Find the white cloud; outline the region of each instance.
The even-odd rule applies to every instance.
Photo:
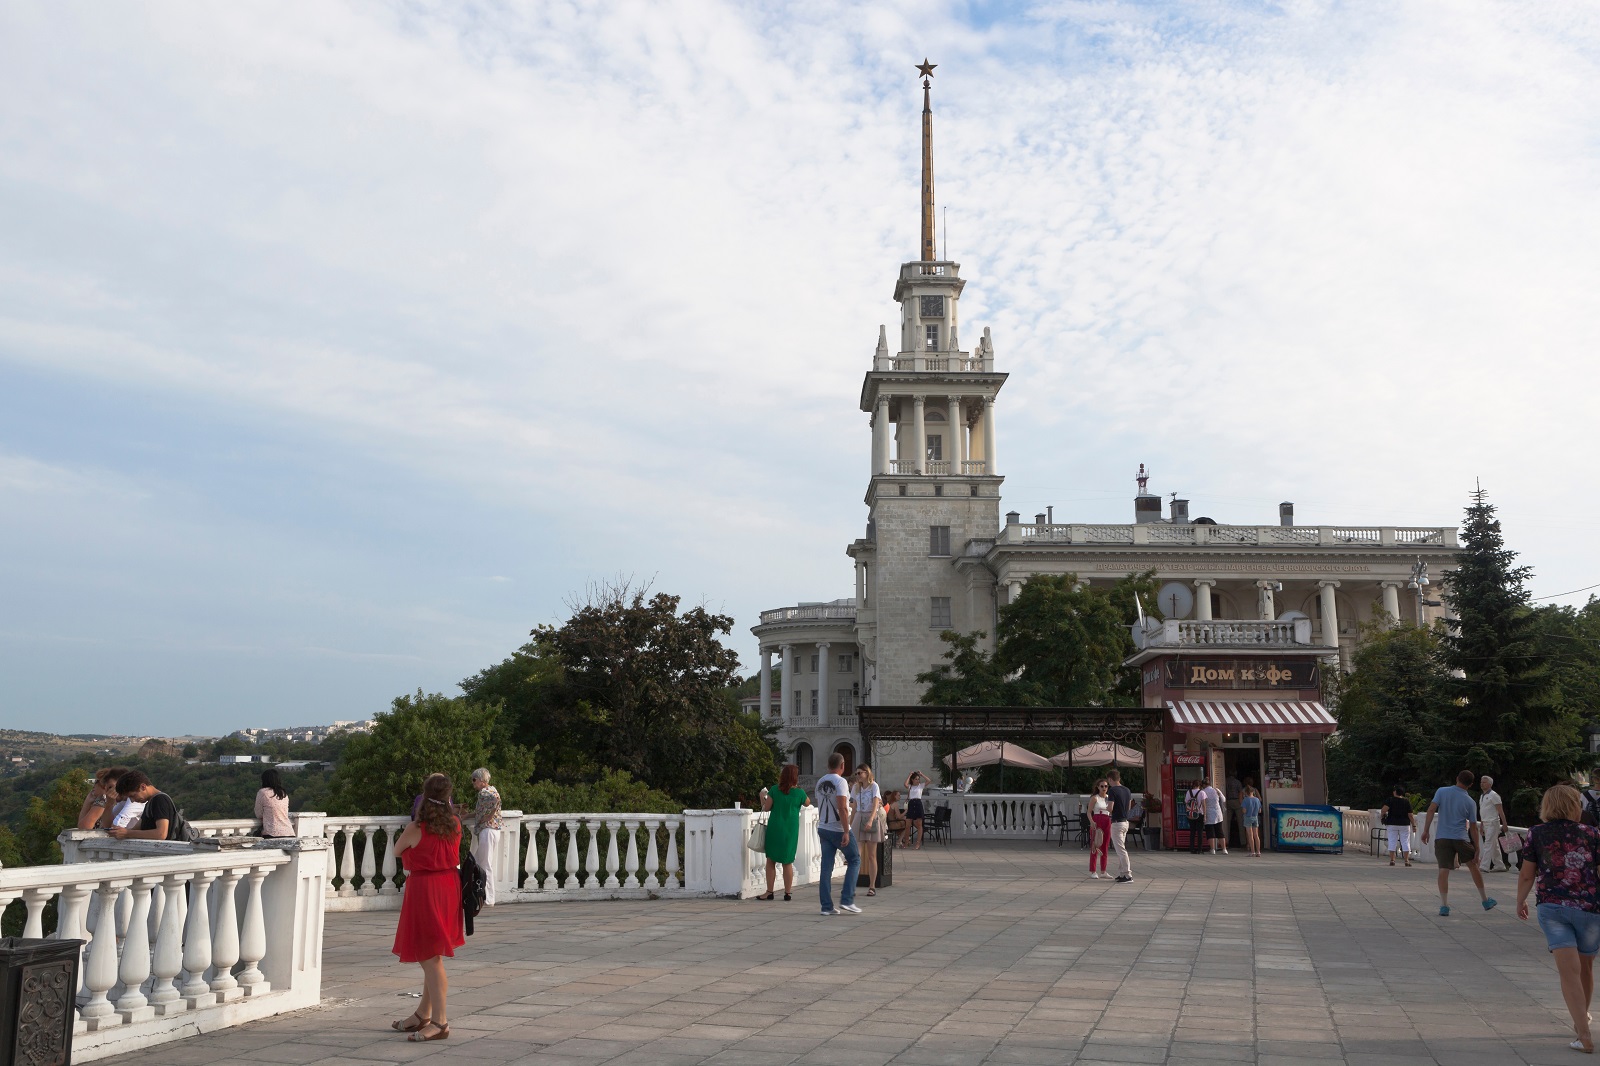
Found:
[[[727,605],[747,625],[761,606],[849,591],[842,545],[860,529],[868,430],[854,403],[899,263],[915,249],[917,94],[910,64],[928,53],[936,62],[938,192],[967,278],[963,336],[992,325],[1008,385],[1000,422],[1008,508],[1122,518],[1137,461],[1220,520],[1270,520],[1277,499],[1296,498],[1304,520],[1450,522],[1479,473],[1505,507],[1509,530],[1553,590],[1589,584],[1591,562],[1571,532],[1600,520],[1600,504],[1570,495],[1594,413],[1597,282],[1600,24],[1592,10],[1533,4],[1037,5],[990,18],[986,6],[682,4],[97,6],[7,4],[0,29],[0,369],[144,391],[258,423],[332,454],[382,462],[460,491],[485,523],[522,515],[548,559],[536,580],[497,561],[489,585],[531,597],[509,606],[454,599],[440,618],[509,609],[539,621],[593,573],[659,572],[659,585]]]

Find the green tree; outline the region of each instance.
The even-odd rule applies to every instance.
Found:
[[[1027,696],[1015,682],[1009,679],[990,654],[978,645],[988,636],[985,630],[962,634],[947,630],[940,634],[940,639],[949,646],[942,657],[947,661],[916,677],[917,683],[927,686],[921,699],[922,704],[941,706],[999,707],[1024,705]]]
[[[84,772],[75,767],[56,778],[45,792],[30,798],[22,830],[18,837],[23,865],[44,865],[61,863],[62,855],[57,839],[60,833],[76,826],[78,814],[88,787]]]
[[[182,757],[186,759],[194,759],[199,757],[199,750],[196,744],[190,743],[184,746],[182,750]]]
[[[1430,738],[1442,728],[1441,712],[1454,698],[1451,679],[1442,661],[1443,651],[1438,630],[1407,625],[1395,628],[1376,625],[1365,627],[1348,676],[1332,678],[1339,730],[1327,749],[1328,780],[1333,803],[1371,809],[1380,806],[1398,783],[1408,792],[1430,793],[1435,787],[1452,779],[1451,756],[1435,753]]]
[[[509,659],[461,683],[470,698],[503,701],[512,738],[537,749],[542,777],[570,784],[595,780],[604,769],[620,770],[689,806],[722,806],[742,796],[748,798],[776,779],[777,758],[766,727],[741,713],[733,693],[739,683],[738,658],[719,638],[731,632],[732,618],[697,607],[680,612],[677,596],[632,589],[625,584],[596,589],[562,626],[535,629],[532,641]]]
[[[506,809],[518,809],[527,797],[534,766],[533,755],[523,747],[506,741],[500,728],[501,706],[418,691],[414,696],[395,699],[391,710],[377,715],[373,732],[351,739],[334,773],[329,808],[335,814],[407,814],[427,775],[440,771],[451,776],[458,802],[470,803],[470,773],[480,765],[490,770]]]
[[[1456,766],[1494,775],[1503,796],[1525,789],[1541,789],[1570,772],[1579,762],[1578,716],[1560,706],[1546,645],[1541,642],[1537,615],[1531,608],[1526,584],[1531,568],[1515,565],[1516,553],[1506,547],[1496,510],[1480,487],[1467,509],[1458,564],[1446,582],[1445,601],[1457,618],[1444,638],[1444,664],[1458,673],[1453,686],[1457,699],[1445,707],[1444,729],[1431,739],[1430,752],[1453,760]]]
[[[532,785],[521,809],[528,813],[569,813],[574,812],[597,813],[633,812],[646,813],[679,813],[684,806],[673,797],[637,781],[624,771],[604,769],[593,782],[559,783],[547,780]]]

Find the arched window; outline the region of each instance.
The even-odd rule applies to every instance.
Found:
[[[800,775],[808,777],[813,774],[813,754],[811,746],[805,742],[799,742],[794,749],[794,756]]]
[[[847,778],[855,771],[855,750],[849,742],[841,742],[834,749],[834,753],[844,756],[845,765],[841,775]]]

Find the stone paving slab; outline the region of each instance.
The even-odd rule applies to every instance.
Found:
[[[813,890],[791,901],[639,901],[521,904],[488,911],[449,968],[452,1036],[444,1041],[412,1045],[387,1027],[415,1007],[421,971],[392,959],[394,913],[334,914],[327,918],[323,1006],[155,1048],[139,1056],[154,1066],[263,1064],[489,1066],[736,1064],[831,1066],[967,1066],[973,1064],[1352,1066],[1536,1066],[1587,1061],[1566,1048],[1570,1035],[1553,968],[1536,925],[1515,919],[1513,877],[1489,875],[1500,909],[1482,912],[1466,875],[1457,875],[1451,918],[1437,917],[1433,867],[1392,868],[1363,856],[1197,856],[1134,852],[1137,880],[1129,886],[1088,879],[1083,851],[1034,843],[964,842],[895,853],[896,886],[859,901],[862,916],[821,917]]]

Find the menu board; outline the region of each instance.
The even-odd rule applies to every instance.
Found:
[[[1263,744],[1265,764],[1264,775],[1265,784],[1268,789],[1299,789],[1303,787],[1300,753],[1300,741],[1296,739],[1273,739],[1263,738]]]

